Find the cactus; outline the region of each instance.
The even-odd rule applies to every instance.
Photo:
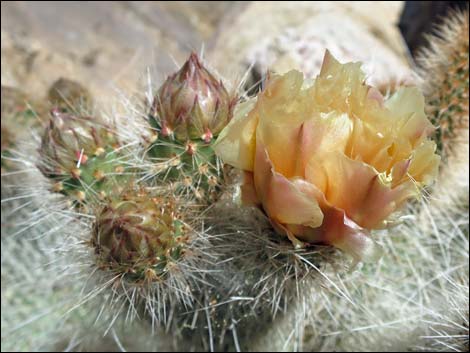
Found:
[[[64,112],[77,112],[81,114],[91,110],[93,105],[93,101],[89,92],[80,83],[67,79],[61,78],[52,84],[46,97],[47,102],[33,100],[20,90],[16,88],[2,85],[1,92],[2,150],[2,168],[12,164],[7,158],[12,155],[12,151],[17,148],[14,142],[24,140],[31,129],[37,129],[47,122],[47,116],[46,111],[50,106],[55,107]]]
[[[154,141],[149,150],[149,156],[156,162],[164,162],[161,174],[164,180],[182,181],[179,186],[180,190],[189,190],[197,199],[214,199],[214,194],[220,187],[224,176],[220,161],[216,157],[212,148],[213,143],[218,135],[231,119],[237,98],[229,93],[222,82],[215,77],[203,64],[194,52],[179,71],[169,76],[155,96],[149,114],[149,120],[154,133]]]
[[[104,124],[100,125],[99,121],[89,117],[81,117],[61,112],[54,108],[51,112],[51,118],[43,136],[39,153],[41,158],[39,166],[42,173],[53,181],[52,190],[69,196],[77,205],[84,204],[90,199],[102,199],[112,192],[120,189],[122,185],[126,183],[124,173],[126,166],[122,156],[119,152],[120,144],[116,135],[112,128]]]
[[[239,104],[193,53],[180,71],[170,77],[157,92],[152,105],[128,118],[129,125],[135,125],[139,116],[147,116],[154,136],[149,146],[145,146],[146,141],[122,141],[123,131],[99,118],[100,114],[82,111],[83,99],[74,109],[57,101],[38,150],[39,162],[32,156],[32,165],[37,165],[45,178],[36,176],[31,185],[48,195],[29,219],[30,225],[47,215],[58,225],[38,235],[38,245],[50,250],[52,267],[40,263],[40,270],[60,275],[51,279],[50,287],[69,288],[64,313],[71,323],[78,325],[73,319],[74,312],[96,332],[81,328],[78,334],[83,335],[84,347],[98,336],[112,338],[120,350],[122,341],[142,348],[143,342],[170,341],[172,350],[250,350],[262,348],[302,350],[306,348],[325,349],[346,349],[366,347],[393,348],[402,336],[432,315],[431,309],[436,300],[434,296],[446,281],[434,280],[436,261],[441,275],[466,256],[456,251],[469,246],[459,227],[453,228],[445,239],[422,225],[430,223],[427,217],[417,222],[407,222],[390,231],[378,231],[372,235],[387,250],[381,260],[351,268],[351,259],[339,250],[323,244],[296,249],[287,238],[279,236],[262,210],[239,207],[240,175],[235,169],[222,169],[222,163],[214,153],[214,141],[233,116],[245,115],[244,109],[253,105]],[[437,230],[448,231],[454,221],[438,214],[433,210],[431,219]],[[402,316],[410,320],[394,335],[385,330]],[[381,101],[372,90],[371,110],[381,106]],[[63,194],[72,205],[45,190],[43,184],[50,190]],[[417,204],[406,212],[424,218]],[[64,339],[66,348],[74,347],[73,340]],[[377,312],[383,312],[383,321],[377,322]],[[457,220],[465,226],[465,216]],[[63,347],[54,341],[52,347]],[[33,183],[39,178],[45,183]],[[417,284],[416,271],[421,276]],[[388,232],[394,239],[383,236]]]
[[[418,72],[422,80],[422,87],[427,100],[427,112],[433,124],[438,127],[435,132],[435,138],[444,157],[448,156],[455,148],[455,142],[461,134],[468,130],[469,98],[469,15],[468,11],[452,13],[443,23],[438,26],[434,35],[428,36],[429,46],[422,50],[418,57]]]
[[[124,176],[126,164],[116,130],[111,124],[105,122],[101,119],[89,116],[93,109],[93,98],[87,89],[77,82],[64,78],[60,78],[52,84],[48,92],[48,99],[52,107],[47,127],[42,136],[41,146],[39,150],[40,159],[38,166],[42,173],[53,182],[52,191],[66,195],[73,204],[83,206],[91,200],[95,201],[102,200],[112,192],[120,192],[129,179]]]
[[[153,196],[142,190],[136,194],[132,190],[125,192],[104,205],[102,209],[98,211],[93,229],[91,244],[97,256],[97,267],[125,275],[124,279],[138,282],[163,280],[167,275],[172,263],[177,261],[184,255],[185,249],[184,245],[189,241],[190,234],[187,226],[181,218],[176,200]]]
[[[450,11],[446,19],[436,27],[435,33],[428,37],[428,47],[422,50],[418,58],[418,74],[420,75],[422,88],[428,101],[428,112],[437,127],[435,136],[446,166],[441,171],[441,181],[434,191],[436,198],[431,201],[428,209],[421,212],[419,221],[423,230],[437,239],[440,249],[433,252],[440,254],[438,261],[447,265],[454,264],[460,268],[457,272],[446,276],[441,290],[435,299],[437,310],[430,313],[428,320],[431,324],[425,327],[425,334],[417,349],[429,351],[445,350],[468,351],[469,345],[468,303],[469,299],[469,221],[468,217],[469,201],[469,137],[468,133],[469,123],[469,8]],[[459,235],[448,240],[441,235],[453,234],[457,231]]]
[[[25,139],[30,130],[39,128],[41,124],[42,111],[44,110],[44,105],[37,102],[33,102],[25,93],[18,89],[11,87],[2,85],[1,90],[1,162],[2,174],[6,172],[11,171],[18,168],[17,164],[11,159],[15,157],[13,152],[18,148],[17,142]]]

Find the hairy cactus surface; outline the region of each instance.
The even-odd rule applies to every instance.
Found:
[[[18,142],[25,139],[30,130],[38,128],[41,124],[42,112],[44,105],[34,102],[23,92],[16,88],[2,85],[1,90],[1,161],[2,173],[12,171],[15,167],[16,163],[12,160],[13,156],[12,152],[18,148]]]
[[[455,147],[455,140],[462,138],[461,134],[468,130],[469,124],[468,116],[469,111],[469,10],[460,12],[454,12],[441,24],[437,27],[434,35],[428,37],[429,46],[422,50],[418,57],[419,73],[423,82],[423,90],[427,100],[427,113],[434,125],[438,127],[435,131],[435,137],[439,149],[445,157],[449,155]]]

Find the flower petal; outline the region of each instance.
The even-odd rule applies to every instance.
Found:
[[[360,161],[350,159],[344,155],[337,153],[332,153],[323,160],[322,166],[326,180],[326,185],[325,197],[329,204],[344,211],[349,218],[362,227],[369,229],[380,228],[386,218],[394,211],[401,206],[406,199],[415,195],[418,190],[412,181],[406,182],[392,189],[391,184],[385,180],[384,174],[380,174],[372,167]],[[312,175],[315,176],[314,172],[307,170],[306,177],[308,181],[311,181]]]
[[[302,127],[302,139],[300,145],[300,150],[299,157],[297,161],[297,170],[301,169],[303,171],[295,173],[305,178],[309,174],[308,180],[324,193],[326,185],[326,179],[321,164],[324,157],[334,152],[344,153],[346,147],[352,131],[352,123],[347,114],[343,113],[332,112],[327,114],[323,113],[319,113],[304,123]]]
[[[311,227],[316,227],[320,226],[323,220],[323,215],[321,210],[315,197],[312,197],[310,193],[305,192],[305,185],[299,187],[297,183],[288,179],[281,174],[275,171],[264,146],[258,140],[254,172],[254,180],[256,192],[260,199],[266,212],[271,219],[279,223],[284,224],[290,223],[303,225]]]
[[[305,178],[305,170],[308,164],[313,164],[315,160],[320,161],[329,153],[337,151],[343,154],[349,139],[352,129],[352,122],[346,113],[331,112],[329,113],[317,113],[310,119],[303,123],[299,140],[299,155],[297,159],[297,171],[296,175],[300,175]],[[315,182],[316,187],[320,185]]]
[[[271,161],[276,171],[288,178],[295,176],[296,170],[296,165],[302,141],[302,123],[311,117],[312,113],[312,108],[309,98],[301,88],[303,81],[303,75],[297,71],[291,71],[282,76],[275,76],[270,79],[262,95],[259,100],[258,110],[259,114],[259,122],[256,133],[257,133],[256,140],[261,139],[268,152]]]
[[[436,178],[438,171],[440,160],[440,156],[434,153],[436,149],[436,145],[434,141],[426,140],[419,146],[414,150],[411,158],[411,162],[408,173],[414,180],[424,185],[428,185],[432,183]]]
[[[356,261],[365,260],[365,261],[374,259],[377,254],[377,247],[372,239],[371,239],[367,230],[359,226],[347,217],[343,211],[333,208],[325,215],[325,223],[321,228],[327,243],[331,244],[349,254],[353,256]]]
[[[405,176],[409,169],[411,163],[411,159],[407,159],[401,161],[393,166],[391,173],[392,183],[392,187],[394,187],[399,184],[403,182],[404,180],[408,180],[410,179],[405,179]]]
[[[359,115],[363,109],[364,104],[368,91],[368,87],[364,84],[365,76],[361,69],[361,63],[353,63],[341,64],[333,57],[329,51],[326,51],[323,61],[321,71],[314,84],[312,92],[315,104],[320,111],[327,112],[334,110],[347,113],[352,117],[354,113]]]
[[[344,211],[328,205],[324,210],[324,219],[322,225],[318,228],[314,228],[290,224],[284,226],[285,231],[288,235],[290,240],[294,237],[297,241],[301,241],[310,244],[326,244],[334,246],[353,256],[356,261],[364,260],[366,261],[375,259],[378,254],[377,247],[373,240],[370,238],[368,230],[361,227],[347,217]]]
[[[257,100],[251,100],[238,104],[233,118],[229,124],[223,129],[213,147],[218,156],[226,163],[243,170],[253,171],[256,138],[255,134],[258,121],[257,109],[253,109]]]
[[[423,95],[417,87],[402,87],[391,97],[385,102],[385,106],[390,112],[395,120],[392,125],[394,127],[396,136],[400,136],[407,139],[414,146],[431,133],[435,128],[427,118],[424,111],[425,104]]]

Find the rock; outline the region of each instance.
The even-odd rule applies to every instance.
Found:
[[[411,81],[406,48],[396,25],[402,4],[398,2],[368,2],[367,4],[350,2],[295,2],[254,2],[247,5],[234,7],[226,20],[221,21],[218,34],[210,48],[210,61],[222,73],[241,75],[253,64],[252,80],[248,84],[254,84],[269,68],[274,71],[283,72],[293,68],[302,70],[308,76],[313,77],[318,73],[325,49],[329,49],[340,61],[364,61],[367,74],[375,76],[372,85],[387,86],[400,81]]]

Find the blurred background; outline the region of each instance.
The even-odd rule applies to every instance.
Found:
[[[238,79],[249,69],[248,86],[255,84],[268,67],[280,72],[293,68],[300,68],[308,75],[316,75],[326,47],[341,60],[360,60],[365,62],[366,73],[374,76],[375,83],[386,88],[397,82],[413,81],[409,69],[413,64],[412,57],[423,43],[423,34],[432,30],[432,25],[452,7],[464,7],[467,1],[306,2],[194,1],[151,2],[123,1],[92,2],[2,1],[1,6],[1,84],[20,88],[38,98],[45,95],[48,85],[63,76],[83,82],[95,94],[106,100],[116,95],[116,89],[134,91],[149,66],[162,78],[176,69],[176,65],[182,63],[190,51],[203,52],[209,63],[228,79]]]

